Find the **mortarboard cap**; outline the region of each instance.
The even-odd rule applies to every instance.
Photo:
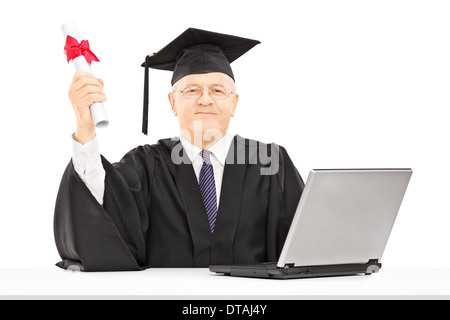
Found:
[[[212,72],[221,72],[227,74],[234,80],[234,76],[230,64],[255,46],[260,43],[259,41],[230,35],[192,28],[189,28],[158,52],[151,55],[146,56],[145,61],[142,65],[145,69],[143,119],[142,132],[147,135],[148,117],[148,68],[173,71],[171,83],[172,85],[185,76],[191,74],[200,74]]]

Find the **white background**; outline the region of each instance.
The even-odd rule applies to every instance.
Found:
[[[193,27],[256,39],[263,42],[232,64],[240,99],[230,130],[243,136],[266,142],[275,142],[285,147],[305,180],[311,168],[390,167],[411,167],[414,172],[383,258],[385,267],[421,266],[426,267],[450,267],[450,191],[448,186],[450,157],[448,142],[450,131],[448,114],[450,78],[450,1],[297,1],[173,1],[30,1],[1,1],[0,8],[0,52],[1,136],[0,267],[52,267],[59,259],[53,236],[53,211],[61,176],[71,157],[71,136],[76,126],[67,94],[74,71],[63,53],[64,40],[59,26],[68,21],[76,21],[82,39],[88,39],[92,50],[102,61],[92,65],[93,72],[104,79],[108,100],[105,105],[111,126],[98,132],[101,153],[113,162],[138,145],[178,135],[178,123],[171,113],[167,97],[170,85],[171,72],[150,70],[150,119],[148,137],[141,134],[141,120],[144,70],[140,66],[146,54],[156,52],[189,27]]]

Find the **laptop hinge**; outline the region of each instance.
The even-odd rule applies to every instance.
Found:
[[[365,273],[366,275],[370,275],[370,274],[379,272],[380,269],[382,265],[378,261],[378,259],[370,259],[367,264],[368,265],[367,269]]]
[[[295,266],[295,263],[287,263],[284,265],[284,269],[287,269]]]

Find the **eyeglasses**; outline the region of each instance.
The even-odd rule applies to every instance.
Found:
[[[207,89],[209,94],[213,99],[218,100],[222,100],[228,98],[229,94],[234,94],[234,92],[220,87],[212,87],[214,88],[209,88]],[[205,89],[198,87],[188,87],[184,89],[177,91],[172,91],[175,92],[181,92],[185,98],[190,99],[197,99],[201,97],[202,96]]]

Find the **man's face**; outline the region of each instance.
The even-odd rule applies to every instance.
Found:
[[[208,140],[214,136],[216,141],[225,135],[229,125],[230,120],[234,115],[239,95],[230,93],[226,99],[213,99],[209,93],[208,89],[220,88],[234,92],[235,90],[234,82],[228,75],[218,72],[212,73],[187,75],[174,84],[173,91],[169,93],[169,100],[175,116],[178,116],[181,131],[188,131],[192,139],[197,139]],[[199,88],[203,89],[202,95],[198,98],[189,99],[183,95],[181,91],[191,88]],[[201,138],[197,136],[201,134]]]

